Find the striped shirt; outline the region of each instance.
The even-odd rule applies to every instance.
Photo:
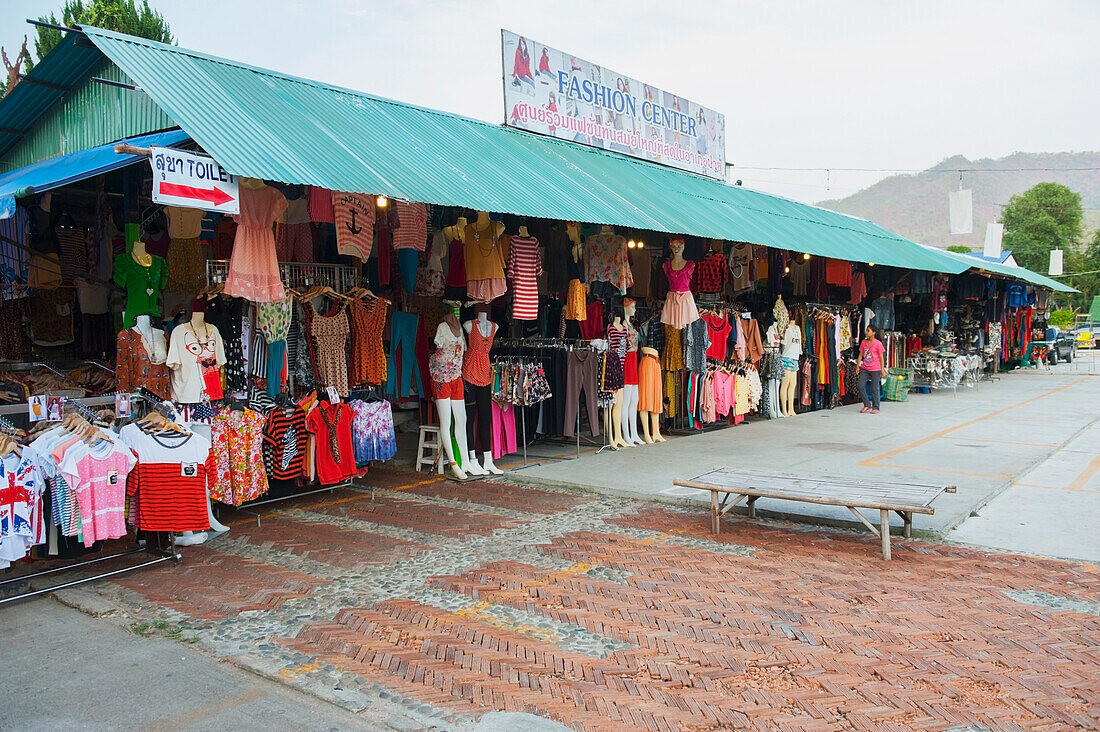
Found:
[[[392,246],[394,250],[411,249],[422,251],[426,250],[427,236],[427,206],[422,203],[406,203],[394,201],[401,226],[393,233]]]
[[[507,275],[512,279],[514,292],[513,301],[513,318],[520,320],[538,320],[538,291],[537,278],[543,274],[540,245],[537,238],[512,236]]]
[[[264,427],[263,444],[265,467],[270,478],[277,480],[284,480],[296,478],[302,475],[304,466],[307,428],[307,419],[305,411],[296,405],[289,416],[281,409],[272,410]]]
[[[139,529],[150,531],[202,531],[209,527],[206,498],[207,476],[214,472],[209,440],[198,434],[183,436],[151,436],[135,424],[129,424],[120,431],[119,438],[135,453],[139,462],[128,477],[126,487],[128,495],[136,496],[136,524]]]

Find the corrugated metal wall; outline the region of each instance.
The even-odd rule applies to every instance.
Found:
[[[104,85],[87,79],[81,82],[41,119],[35,128],[0,161],[0,172],[5,172],[49,158],[89,148],[124,138],[177,126],[175,122],[142,92]],[[91,75],[129,84],[135,83],[113,63],[106,60]]]

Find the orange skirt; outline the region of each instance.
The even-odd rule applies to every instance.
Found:
[[[638,407],[639,411],[658,413],[662,411],[661,367],[657,357],[647,353],[641,359],[638,369],[639,402]]]

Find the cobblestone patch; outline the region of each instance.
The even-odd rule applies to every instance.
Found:
[[[457,729],[486,711],[521,712],[551,718],[578,730],[704,730],[748,727],[794,729],[1097,728],[1100,722],[1098,575],[1075,564],[904,540],[895,543],[895,561],[885,564],[867,544],[878,540],[849,532],[793,530],[777,522],[729,520],[722,536],[711,537],[706,511],[649,506],[622,499],[527,489],[513,498],[503,484],[446,484],[422,474],[388,472],[377,479],[395,492],[376,499],[349,489],[270,512],[260,528],[249,526],[185,551],[184,563],[121,577],[96,589],[141,622],[170,622],[206,651],[364,714],[406,713],[424,728]]]

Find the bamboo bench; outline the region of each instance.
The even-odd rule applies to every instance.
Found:
[[[898,513],[904,522],[903,535],[910,538],[913,513],[933,514],[932,501],[944,492],[956,493],[956,486],[877,481],[836,476],[807,476],[751,469],[720,467],[690,479],[672,481],[677,486],[711,491],[711,533],[720,534],[720,518],[746,499],[750,519],[756,516],[755,502],[762,497],[845,507],[876,535],[881,538],[883,559],[891,560],[889,515],[891,511]],[[875,527],[859,512],[859,508],[879,510],[879,527]]]

